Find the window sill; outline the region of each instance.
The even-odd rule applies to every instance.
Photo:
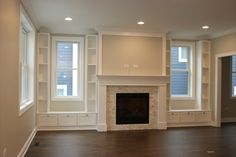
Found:
[[[236,99],[236,96],[231,96],[231,99]]]
[[[19,116],[21,116],[28,110],[33,106],[34,102],[35,101],[29,101],[25,103],[20,105],[19,110]]]
[[[190,100],[188,101],[193,101],[196,99],[193,97],[184,97],[180,96],[178,97],[171,97],[171,100],[176,101],[183,101]]]
[[[67,101],[83,101],[83,99],[79,98],[73,98],[69,97],[65,98],[58,97],[54,97],[50,99],[53,101],[62,101],[60,102]]]

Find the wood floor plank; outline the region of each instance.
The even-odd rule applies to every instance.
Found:
[[[183,128],[172,128],[165,131],[155,130],[133,131],[117,131],[104,133],[100,133],[95,131],[62,131],[38,132],[33,141],[25,157],[236,157],[236,124],[231,124],[223,125],[222,128],[205,127]]]

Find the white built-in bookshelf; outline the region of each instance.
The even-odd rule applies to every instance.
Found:
[[[210,41],[206,40],[202,40],[197,42],[197,54],[198,58],[197,65],[197,79],[198,83],[197,88],[197,103],[200,109],[203,110],[210,110],[210,56],[211,46]]]
[[[38,33],[37,48],[37,124],[39,130],[68,130],[73,129],[77,130],[84,129],[92,129],[92,130],[96,129],[97,119],[97,81],[96,77],[97,71],[97,35],[87,35],[85,38],[86,42],[85,53],[85,62],[86,66],[85,71],[85,81],[86,85],[85,90],[85,98],[83,102],[86,105],[85,110],[81,111],[76,111],[70,112],[66,111],[56,112],[52,112],[50,109],[50,59],[51,49],[50,51],[51,44],[51,40],[50,42],[51,37],[49,33]]]
[[[97,35],[87,35],[86,38],[86,111],[89,112],[96,112],[97,110],[97,76],[96,78],[97,72]]]
[[[50,35],[49,33],[38,33],[38,37],[37,56],[37,112],[40,113],[48,112],[48,107],[50,102],[49,99],[50,78]]]
[[[197,42],[196,53],[195,57],[197,62],[196,67],[197,72],[196,85],[196,100],[197,106],[195,109],[185,110],[171,110],[171,108],[169,108],[169,110],[167,114],[167,119],[168,127],[192,126],[200,126],[211,125],[211,115],[212,115],[210,107],[210,58],[211,46],[210,41],[206,40],[202,40]],[[171,55],[168,54],[168,40],[166,43],[167,48],[166,49],[166,57],[170,59],[171,59]],[[171,71],[168,71],[168,69],[169,63],[167,59],[166,64],[166,73],[170,72],[171,75]],[[167,92],[168,97],[170,93]],[[167,91],[169,90],[170,92],[170,88],[168,88]],[[170,44],[171,46],[171,42],[170,40]]]
[[[166,75],[170,76],[171,74],[171,39],[167,39],[166,42]],[[170,90],[170,83],[171,82],[167,83],[167,98],[166,102],[167,104],[167,108],[170,109],[170,93],[171,95]]]

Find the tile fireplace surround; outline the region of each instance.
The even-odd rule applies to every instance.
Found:
[[[103,132],[101,131],[118,130],[124,130],[157,129],[167,129],[166,112],[166,91],[167,83],[169,83],[169,76],[136,76],[104,75],[98,75],[98,119],[97,130]],[[149,102],[149,124],[134,124],[116,125],[116,97],[116,93],[150,93]]]

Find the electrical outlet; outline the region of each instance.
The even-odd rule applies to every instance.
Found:
[[[3,157],[6,157],[7,152],[7,148],[5,147],[4,146],[3,153]]]

